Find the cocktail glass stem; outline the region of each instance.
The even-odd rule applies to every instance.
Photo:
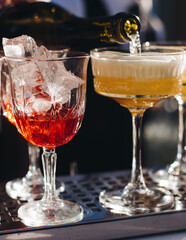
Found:
[[[146,186],[145,181],[143,176],[141,156],[142,136],[142,123],[143,113],[132,113],[133,137],[133,159],[132,166],[131,179],[129,183],[125,186],[123,190],[114,190],[104,191],[100,193],[99,201],[107,208],[111,209],[112,212],[117,213],[122,213],[130,215],[140,213],[144,213],[152,211],[158,211],[166,209],[171,207],[174,201],[172,194],[168,190],[161,188],[159,188],[152,186],[149,188]]]
[[[16,199],[18,198],[22,200],[31,200],[40,199],[43,197],[44,191],[44,182],[43,175],[39,166],[40,148],[28,142],[28,146],[29,164],[29,168],[26,174],[23,178],[20,178],[9,181],[6,185],[6,191],[10,197]],[[63,192],[65,187],[63,182],[56,180],[55,187],[56,185],[57,189],[56,194],[58,194],[61,192]]]
[[[133,136],[132,134],[133,140],[133,152],[132,165],[131,180],[126,186],[123,191],[122,195],[129,198],[129,199],[133,198],[134,200],[138,195],[139,194],[146,194],[147,192],[150,193],[150,191],[146,186],[145,181],[143,176],[142,167],[141,155],[142,137],[142,122],[143,114],[141,113],[139,114],[132,114],[132,120]]]
[[[132,115],[132,119],[133,137],[133,161],[132,166],[131,181],[132,185],[136,187],[142,189],[140,188],[146,189],[146,187],[142,171],[141,153],[142,137],[142,122],[143,114],[134,114],[136,115]]]
[[[186,121],[185,110],[185,104],[181,98],[177,98],[178,104],[178,122],[179,120],[178,129],[178,139],[177,152],[176,159],[169,167],[168,172],[170,176],[178,176],[181,174],[182,174],[186,173],[186,168],[185,163],[186,165],[186,160],[185,151],[186,153],[185,144],[185,125]]]
[[[178,104],[178,137],[177,152],[175,161],[169,166],[165,169],[161,169],[153,174],[152,175],[152,179],[159,185],[175,191],[176,193],[178,187],[186,185],[186,138],[185,140],[186,135],[186,131],[185,127],[186,121],[186,104],[183,100],[181,96],[182,95],[177,95],[176,97]]]
[[[44,188],[43,187],[44,185],[43,176],[39,166],[39,161],[40,151],[39,147],[35,146],[30,143],[28,143],[28,148],[29,164],[29,168],[26,174],[23,178],[17,178],[10,181],[6,183],[6,191],[8,195],[12,198],[16,199],[18,198],[22,200],[27,200],[40,199],[43,195]]]
[[[40,169],[39,164],[39,159],[40,151],[39,147],[35,146],[30,143],[28,143],[28,147],[29,163],[29,167],[28,171],[26,175],[23,179],[23,183],[28,184],[26,185],[30,185],[39,184],[37,183],[43,184],[43,176]]]
[[[83,209],[80,205],[73,202],[68,201],[60,199],[56,193],[56,180],[55,182],[56,174],[56,169],[57,155],[54,149],[43,148],[42,160],[44,175],[44,194],[42,199],[38,201],[33,201],[26,204],[20,207],[18,211],[18,215],[23,221],[26,225],[31,226],[38,226],[54,224],[63,224],[71,222],[81,221],[83,217]]]
[[[55,152],[55,149],[51,149],[43,148],[42,161],[43,165],[44,177],[44,183],[45,189],[44,193],[43,200],[47,200],[48,202],[55,201],[56,199],[56,186],[55,182],[56,168],[57,156]]]

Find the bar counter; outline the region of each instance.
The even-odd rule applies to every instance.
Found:
[[[186,235],[186,191],[182,188],[174,195],[175,199],[175,206],[171,209],[167,211],[154,213],[143,214],[132,216],[114,214],[102,207],[99,202],[99,194],[102,190],[110,188],[123,187],[126,185],[130,178],[130,171],[118,171],[114,172],[108,172],[92,174],[77,175],[73,177],[68,176],[58,177],[58,180],[65,182],[65,192],[60,193],[60,197],[81,204],[84,209],[84,219],[80,222],[62,225],[38,227],[29,227],[24,225],[17,216],[17,209],[25,202],[18,200],[13,200],[6,195],[4,188],[5,183],[1,183],[0,188],[1,221],[0,232],[0,240],[11,239],[23,239],[27,240],[32,239],[45,240],[50,239],[61,240],[66,239],[85,240],[132,239],[144,239],[161,240],[172,239],[183,240]],[[144,170],[145,179],[147,184],[151,184],[152,181],[147,171]]]

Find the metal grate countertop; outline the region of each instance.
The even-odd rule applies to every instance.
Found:
[[[106,189],[117,188],[123,188],[128,182],[130,178],[130,171],[119,171],[115,172],[110,172],[85,175],[78,175],[73,177],[67,176],[57,178],[65,183],[65,192],[60,193],[60,197],[81,204],[84,209],[84,217],[81,222],[63,225],[39,227],[28,227],[23,224],[17,216],[17,211],[20,206],[26,202],[12,199],[5,193],[5,183],[0,183],[0,212],[1,216],[0,235],[0,239],[40,239],[38,240],[47,239],[82,239],[97,239],[123,239],[136,236],[182,230],[186,229],[185,218],[186,220],[186,189],[180,187],[175,194],[175,205],[171,210],[163,212],[143,214],[132,216],[114,214],[103,208],[100,204],[98,198],[101,191]],[[151,179],[147,172],[144,174],[147,185],[152,183]]]

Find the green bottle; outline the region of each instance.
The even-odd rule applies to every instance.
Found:
[[[5,7],[0,10],[0,38],[5,37],[10,38],[19,36],[23,34],[31,36],[36,40],[37,44],[42,44],[49,47],[57,47],[66,46],[75,49],[87,49],[100,46],[104,41],[110,44],[115,43],[123,44],[130,41],[132,36],[140,31],[140,21],[136,15],[125,13],[119,13],[113,16],[97,18],[81,18],[73,15],[61,7],[51,2],[33,2],[29,3],[25,2],[12,6]]]

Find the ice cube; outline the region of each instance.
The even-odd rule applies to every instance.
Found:
[[[58,66],[58,69],[56,71],[56,83],[57,81],[59,85],[63,85],[64,87],[70,91],[75,88],[77,88],[81,85],[84,84],[85,81],[82,79],[78,77],[69,71],[67,71],[64,67],[62,70],[62,67]]]
[[[48,82],[48,78],[44,78],[36,62],[31,61],[27,61],[14,67],[11,74],[13,81],[17,99],[19,103],[19,109],[26,111],[28,115],[34,112],[40,112],[46,111],[46,112],[50,109],[52,105],[58,102],[62,105],[68,101],[70,97],[70,93],[63,85],[59,86],[54,82]],[[45,70],[49,68],[44,61],[42,66]],[[50,74],[50,68],[48,74]],[[23,103],[23,99],[26,101]]]
[[[21,103],[22,100],[23,102],[23,98],[28,102],[31,97],[47,99],[47,101],[50,100],[50,96],[48,94],[48,90],[46,82],[44,82],[40,72],[36,63],[31,61],[29,61],[18,65],[14,67],[11,73],[11,75],[13,82],[16,94],[17,94],[17,99],[19,99]]]
[[[57,104],[58,103],[63,104],[69,100],[71,95],[71,91],[76,88],[77,88],[81,85],[84,84],[84,80],[76,76],[65,68],[64,63],[61,61],[48,61],[48,68],[44,67],[43,63],[38,65],[42,74],[44,81],[46,81],[48,86],[49,94],[53,100],[54,99]]]
[[[37,58],[44,59],[50,58],[50,52],[45,46],[41,45],[41,46],[37,48]]]
[[[71,98],[72,93],[70,92],[74,89],[82,85],[84,81],[73,74],[69,71],[66,70],[65,66],[61,62],[53,61],[52,62],[48,61],[34,62],[36,61],[28,61],[14,67],[12,71],[11,76],[13,80],[18,102],[21,102],[19,108],[27,112],[28,116],[34,112],[47,112],[51,107],[57,103],[62,107],[63,104],[68,102]],[[23,99],[26,101],[23,104]]]
[[[23,85],[28,85],[35,87],[33,86],[38,85],[38,82],[43,80],[42,79],[41,74],[38,67],[36,63],[31,61],[25,61],[14,67],[11,73],[11,75],[13,79],[14,83],[16,83],[16,86],[19,87]]]
[[[31,96],[29,99],[28,98],[25,106],[25,109],[28,115],[32,115],[33,111],[34,112],[40,113],[49,111],[51,107],[51,103],[48,99],[42,98],[38,98],[35,96]]]
[[[35,41],[32,37],[25,35],[23,35],[18,37],[9,39],[7,38],[3,38],[2,41],[5,56],[10,57],[35,57],[37,54],[37,46]]]
[[[37,47],[37,46],[33,38],[25,35],[15,38],[11,39],[3,38],[3,45],[6,56],[13,57],[33,57],[36,59],[14,62],[14,67],[11,73],[12,78],[16,94],[17,99],[19,103],[19,108],[27,112],[27,114],[31,114],[33,112],[39,112],[48,111],[53,105],[57,104],[61,106],[69,101],[72,95],[71,91],[84,83],[84,81],[66,69],[65,65],[65,61],[55,60],[58,55],[56,51],[50,51],[44,46]],[[66,56],[66,52],[64,50],[64,57]],[[51,59],[53,61],[44,61]]]
[[[65,92],[71,92],[73,89],[77,88],[83,84],[84,84],[85,81],[82,79],[78,77],[69,71],[68,72],[63,63],[62,62],[57,62],[57,65],[55,77],[55,81],[57,86],[56,93],[60,94],[61,88],[63,88],[67,91]]]

